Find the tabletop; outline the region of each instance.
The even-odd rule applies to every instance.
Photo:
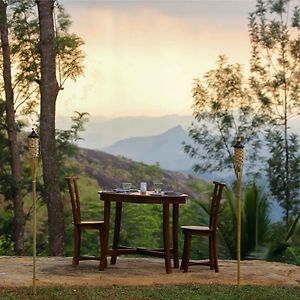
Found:
[[[186,194],[176,193],[155,193],[151,191],[148,191],[144,194],[137,192],[124,192],[104,191],[99,191],[101,201],[125,202],[136,203],[162,204],[164,203],[175,204],[185,204],[187,196]]]

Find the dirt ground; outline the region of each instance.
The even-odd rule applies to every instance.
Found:
[[[185,273],[177,269],[173,269],[172,274],[165,274],[164,259],[132,258],[124,257],[118,258],[117,265],[111,265],[103,272],[98,271],[98,261],[81,261],[75,270],[71,265],[72,258],[60,257],[38,257],[36,264],[36,282],[37,286],[53,285],[107,286],[114,285],[135,285],[178,284],[190,283],[209,284],[213,283],[224,284],[236,284],[237,272],[237,265],[235,261],[219,261],[220,269],[219,273],[216,273],[205,266],[193,266],[189,268],[189,272]],[[289,285],[300,286],[300,267],[292,265],[253,260],[253,261],[241,261],[241,284],[268,285],[280,286],[283,285]],[[32,257],[12,257],[0,256],[0,287],[28,287],[32,285]]]

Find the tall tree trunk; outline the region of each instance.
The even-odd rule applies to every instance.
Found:
[[[45,193],[48,209],[48,227],[50,254],[56,256],[64,254],[64,220],[63,207],[60,195],[60,191],[58,179],[58,169],[56,159],[55,122],[56,101],[58,92],[58,85],[56,77],[55,47],[54,38],[54,27],[53,18],[54,0],[36,0],[38,8],[40,31],[41,76],[41,81],[40,85],[41,97],[40,126],[41,150],[43,169],[43,174]]]
[[[12,175],[14,180],[13,195],[14,223],[14,249],[16,255],[24,255],[24,239],[25,217],[23,206],[23,198],[21,190],[21,167],[18,142],[17,137],[17,131],[15,119],[14,102],[14,95],[12,85],[10,54],[10,49],[8,37],[8,29],[7,22],[6,5],[3,0],[0,0],[0,20],[1,42],[3,61],[3,74],[5,94],[6,120],[10,154],[10,163]]]

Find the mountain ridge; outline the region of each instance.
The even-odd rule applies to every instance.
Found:
[[[187,132],[183,129],[181,125],[178,125],[169,129],[161,134],[144,137],[134,137],[121,140],[107,147],[101,148],[102,151],[115,155],[120,155],[137,161],[141,161],[147,164],[154,164],[158,163],[162,168],[175,171],[181,170],[184,171],[190,170],[194,162],[184,152],[182,142],[191,142]]]
[[[78,146],[86,148],[99,150],[112,144],[120,140],[132,137],[157,135],[162,133],[171,128],[180,125],[186,129],[191,123],[193,119],[191,116],[183,115],[167,115],[154,117],[148,116],[132,116],[111,118],[90,115],[89,122],[85,124],[85,131],[82,135],[82,140],[78,141]],[[56,123],[57,123],[56,127],[62,129],[69,129],[71,125],[71,119],[66,117],[57,117]]]

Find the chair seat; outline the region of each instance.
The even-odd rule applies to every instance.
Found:
[[[81,225],[100,225],[104,224],[104,221],[82,221],[78,224]]]
[[[197,231],[212,231],[212,229],[208,228],[210,227],[204,226],[181,226],[182,230]]]
[[[103,227],[104,223],[103,221],[79,221],[81,222],[74,225],[83,229],[99,229]]]

